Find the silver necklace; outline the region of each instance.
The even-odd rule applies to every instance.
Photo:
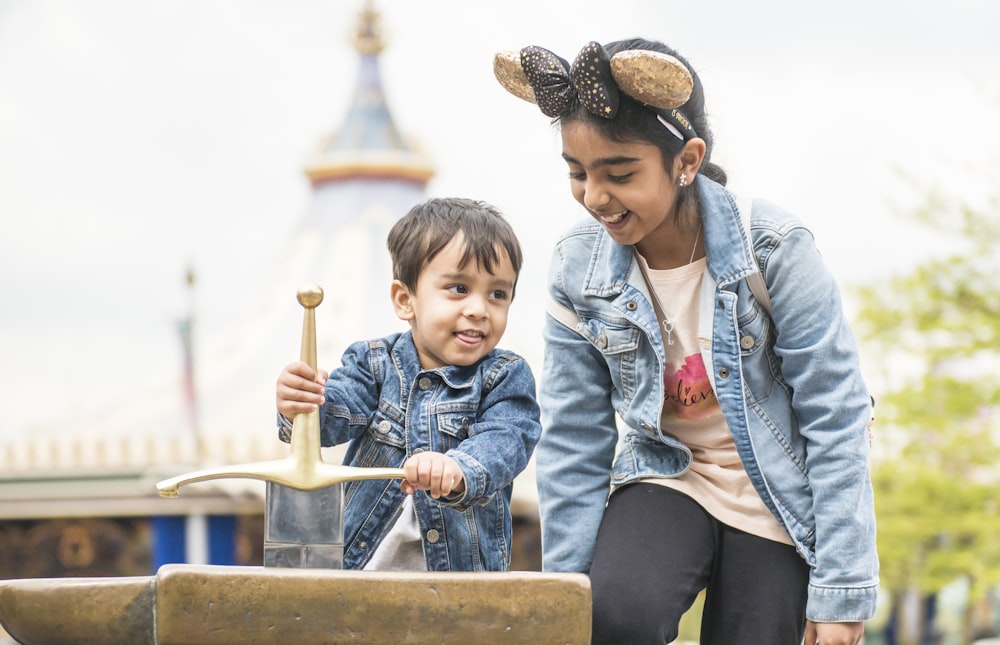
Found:
[[[656,291],[648,275],[644,258],[637,261],[638,262],[649,291],[652,295],[655,312],[660,320],[660,325],[665,335],[665,341],[666,345],[674,346],[675,342],[672,337],[672,333],[674,325],[672,319],[664,313],[663,308]],[[688,264],[693,263],[697,248],[698,243],[700,239],[701,225],[699,222],[699,226],[696,236]],[[635,254],[639,253],[633,246]]]
[[[688,264],[691,264],[694,260],[694,258],[699,240],[700,240],[701,225],[699,222],[699,227],[697,231],[695,240],[692,249],[691,255]]]

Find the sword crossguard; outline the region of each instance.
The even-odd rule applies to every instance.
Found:
[[[196,471],[161,481],[156,484],[160,495],[169,498],[179,497],[179,487],[195,482],[226,478],[247,478],[268,481],[299,490],[314,490],[349,481],[372,479],[406,478],[402,468],[365,468],[327,463],[322,459],[321,448],[319,410],[307,413],[301,413],[295,416],[290,440],[291,454],[286,459]],[[309,283],[298,290],[297,299],[304,309],[301,355],[301,360],[317,371],[315,309],[323,301],[323,289],[317,285]]]

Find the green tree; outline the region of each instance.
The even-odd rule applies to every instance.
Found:
[[[929,597],[960,578],[968,581],[970,592],[961,643],[971,641],[971,607],[1000,582],[1000,442],[998,438],[1000,399],[1000,206],[996,199],[978,209],[931,192],[924,205],[909,217],[935,231],[942,254],[929,258],[908,273],[866,285],[858,291],[860,308],[855,325],[865,353],[866,367],[880,376],[873,385],[877,400],[876,449],[873,467],[882,585],[897,608],[907,592]],[[921,633],[908,633],[913,643],[920,643]],[[922,617],[910,617],[919,625]]]

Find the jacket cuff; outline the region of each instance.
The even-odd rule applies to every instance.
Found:
[[[280,440],[286,443],[290,443],[291,434],[293,426],[293,422],[279,412],[277,415],[277,419],[278,435]]]
[[[814,622],[846,622],[865,621],[871,619],[875,614],[878,591],[878,584],[864,587],[821,587],[810,584],[808,588],[808,596],[806,612],[807,618]]]

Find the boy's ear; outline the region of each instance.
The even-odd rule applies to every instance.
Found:
[[[391,300],[397,317],[404,321],[408,321],[414,319],[413,302],[413,296],[408,287],[399,280],[393,280],[391,287]]]

